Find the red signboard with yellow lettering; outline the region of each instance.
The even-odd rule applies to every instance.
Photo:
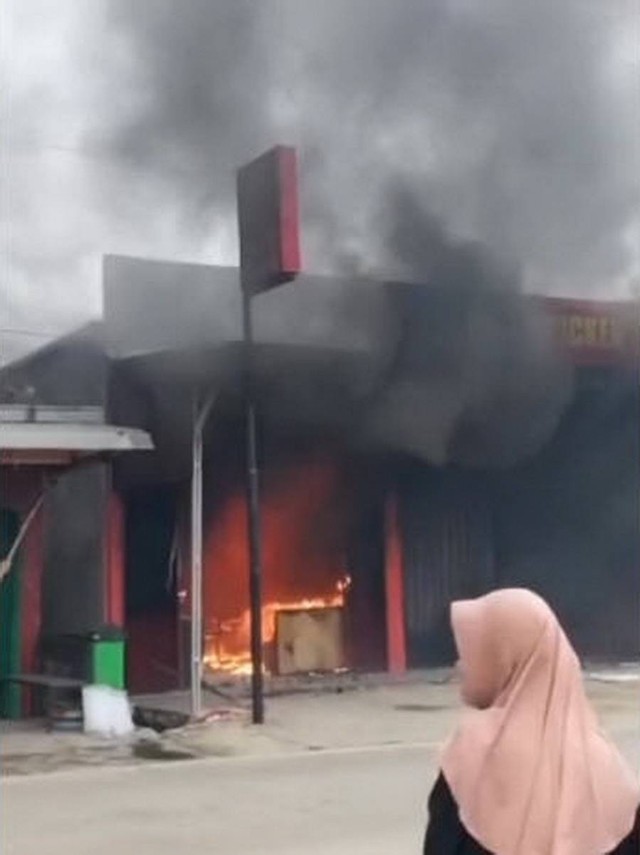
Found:
[[[638,319],[639,313],[635,303],[590,302],[551,298],[544,298],[544,309],[553,317],[558,343],[569,353],[571,360],[577,364],[590,365],[603,365],[630,362],[638,355]]]

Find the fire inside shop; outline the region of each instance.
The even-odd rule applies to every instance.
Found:
[[[337,670],[347,665],[344,648],[344,611],[347,606],[351,580],[347,566],[346,532],[339,502],[344,489],[338,467],[330,461],[315,460],[299,468],[283,472],[265,497],[262,520],[263,558],[263,593],[262,622],[266,667],[269,672]],[[213,671],[244,673],[250,671],[250,624],[247,567],[247,519],[245,495],[237,492],[230,495],[210,530],[205,549],[204,637],[205,643],[205,665]],[[316,643],[315,650],[297,651],[295,632],[287,639],[287,625],[295,618],[307,622],[306,634],[323,632],[317,625],[324,621],[325,638]]]

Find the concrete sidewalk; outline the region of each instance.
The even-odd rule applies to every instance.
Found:
[[[2,775],[39,773],[80,766],[135,764],[158,760],[296,753],[331,749],[345,750],[379,746],[440,744],[455,725],[460,711],[456,684],[423,675],[390,685],[372,683],[347,691],[281,695],[267,701],[267,723],[260,729],[249,724],[247,707],[218,704],[216,715],[206,723],[169,732],[160,737],[145,731],[130,741],[118,742],[96,739],[79,734],[47,734],[40,726],[3,724],[0,728],[0,758]],[[587,680],[587,688],[606,728],[620,745],[627,757],[640,769],[640,669],[610,669],[606,672],[592,672]]]

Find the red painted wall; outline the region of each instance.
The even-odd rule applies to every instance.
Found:
[[[38,667],[38,648],[41,628],[42,608],[42,585],[44,550],[44,535],[46,523],[46,509],[43,508],[33,520],[22,546],[24,558],[22,566],[22,667],[24,671],[36,671]]]
[[[22,561],[20,566],[21,578],[20,618],[21,636],[20,669],[25,672],[38,670],[39,664],[39,645],[42,615],[42,584],[44,560],[44,537],[46,522],[46,504],[32,521],[21,547]],[[40,468],[24,467],[1,467],[0,472],[0,501],[3,506],[19,513],[21,521],[28,515],[43,489],[44,473]],[[28,714],[31,710],[31,699],[28,692],[23,692],[23,713]]]
[[[387,610],[387,651],[388,671],[393,674],[401,674],[406,671],[407,663],[405,613],[404,569],[403,565],[401,531],[398,518],[397,498],[393,496],[388,500],[386,524],[386,558],[385,567]]]
[[[112,491],[110,495],[107,507],[106,534],[105,538],[106,558],[105,564],[106,568],[106,623],[113,626],[124,627],[125,620],[125,518],[123,501],[117,493]]]

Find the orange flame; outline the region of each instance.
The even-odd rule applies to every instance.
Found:
[[[338,469],[320,460],[287,473],[264,498],[262,519],[263,583],[262,635],[265,647],[275,642],[278,611],[344,607],[352,579],[344,572],[344,538],[341,529],[342,517],[336,501],[339,486]],[[205,618],[205,665],[213,671],[238,674],[251,674],[246,505],[242,494],[233,494],[209,532],[205,560],[204,612]],[[268,661],[265,670],[272,670]]]
[[[247,608],[238,619],[218,623],[218,632],[210,633],[205,640],[204,664],[213,671],[238,674],[251,674],[252,670],[250,651],[250,612]],[[263,643],[270,644],[275,640],[277,625],[277,616],[279,612],[344,607],[351,580],[348,575],[338,581],[333,596],[311,598],[287,602],[270,602],[262,607],[262,629]],[[234,652],[239,644],[243,649],[239,652]]]

